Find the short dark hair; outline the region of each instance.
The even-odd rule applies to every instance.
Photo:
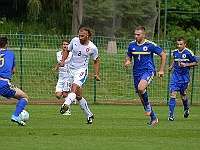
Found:
[[[138,30],[140,30],[144,32],[145,34],[145,30],[146,30],[144,26],[139,26],[135,29]]]
[[[186,42],[185,38],[181,37],[180,37],[176,40],[179,41],[183,41],[185,44]]]
[[[63,40],[62,41],[62,45],[63,43],[64,42],[70,43],[70,40],[65,39]]]
[[[4,48],[6,45],[7,44],[9,43],[6,41],[8,41],[7,37],[0,37],[0,48]]]

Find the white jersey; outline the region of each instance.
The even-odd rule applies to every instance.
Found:
[[[98,56],[98,50],[96,46],[93,42],[89,41],[89,44],[87,46],[81,45],[80,41],[78,37],[74,37],[76,38],[73,38],[68,46],[68,50],[72,51],[72,55],[69,65],[70,69],[77,70],[86,68],[85,69],[89,68],[88,67],[88,65],[90,57],[91,56],[93,57],[93,61],[94,59],[95,61]]]
[[[59,67],[59,78],[62,78],[66,76],[66,72],[67,72],[69,65],[68,67],[72,54],[72,52],[69,52],[68,58],[65,60],[65,64],[64,67]],[[62,52],[63,51],[60,51],[56,53],[58,63],[60,63],[62,59],[62,55],[63,57]]]

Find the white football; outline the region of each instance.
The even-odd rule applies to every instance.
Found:
[[[23,120],[22,121],[26,122],[29,118],[29,113],[25,110],[24,110],[20,113],[19,117]]]

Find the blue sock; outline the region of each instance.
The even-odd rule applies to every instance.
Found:
[[[21,98],[18,102],[16,106],[16,108],[14,114],[16,116],[18,116],[22,111],[26,105],[27,104],[27,100],[25,98]]]
[[[189,109],[188,106],[188,99],[187,96],[185,100],[182,100],[184,107],[184,111]]]
[[[151,120],[155,120],[156,118],[156,114],[155,116],[153,109],[150,116],[151,118]],[[151,109],[152,109],[152,108],[151,107]]]
[[[170,112],[170,117],[173,117],[174,115],[174,109],[176,105],[176,98],[170,98],[169,108]]]

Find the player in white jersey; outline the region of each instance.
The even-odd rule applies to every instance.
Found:
[[[98,59],[98,49],[95,44],[88,39],[93,33],[91,29],[89,28],[83,27],[79,29],[79,38],[76,37],[71,40],[69,46],[68,45],[68,50],[64,51],[62,60],[60,64],[60,66],[64,66],[64,60],[68,57],[69,53],[69,51],[72,51],[72,55],[69,66],[69,70],[70,76],[72,79],[72,87],[71,91],[68,96],[65,100],[64,104],[61,107],[60,112],[61,114],[65,113],[70,105],[75,99],[76,98],[80,107],[86,115],[87,117],[87,124],[92,124],[93,118],[94,120],[94,116],[93,114],[88,107],[87,102],[82,96],[82,90],[81,88],[83,84],[86,80],[88,73],[88,65],[90,57],[92,57],[94,61],[94,76],[97,81],[101,81],[100,80],[99,74],[100,66]]]
[[[68,65],[70,61],[72,53],[70,52],[68,57],[65,61],[65,63],[63,67],[60,67],[59,64],[62,59],[63,51],[65,51],[67,48],[70,42],[69,40],[63,40],[62,43],[62,48],[63,50],[56,53],[57,60],[57,64],[56,65],[52,70],[53,73],[58,70],[59,72],[58,79],[56,87],[56,96],[58,99],[62,98],[66,98],[71,89],[71,85],[69,80],[68,71],[68,67],[69,67]],[[62,115],[71,115],[70,108],[69,106],[69,109]]]

